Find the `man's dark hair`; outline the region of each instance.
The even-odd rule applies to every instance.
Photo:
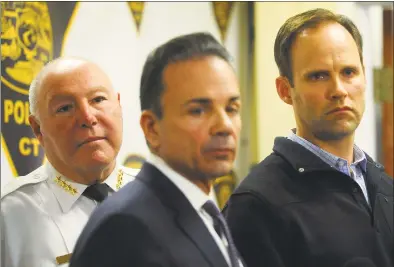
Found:
[[[164,91],[165,87],[163,79],[163,73],[165,69],[169,64],[181,61],[200,58],[208,56],[216,56],[221,58],[230,64],[231,60],[229,53],[210,33],[194,33],[193,34],[183,35],[170,40],[157,48],[149,55],[144,65],[140,86],[140,96],[141,110],[152,110],[155,115],[159,118],[162,118],[163,114],[161,103],[161,97]]]
[[[353,22],[347,17],[343,15],[337,14],[325,9],[318,8],[298,14],[288,19],[281,27],[277,34],[274,47],[275,60],[279,69],[280,75],[286,77],[293,88],[294,85],[292,67],[291,49],[295,39],[300,33],[306,29],[314,28],[318,27],[321,23],[328,22],[336,22],[343,26],[352,36],[357,46],[361,62],[363,65],[363,55],[362,51],[363,47],[361,34]]]

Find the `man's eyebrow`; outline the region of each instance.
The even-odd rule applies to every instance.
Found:
[[[75,97],[70,93],[64,92],[60,92],[60,93],[52,95],[49,100],[49,102],[61,100],[67,99],[71,99]],[[92,95],[93,95],[98,92],[107,92],[108,90],[106,87],[102,86],[98,86],[96,87],[92,87],[92,92],[91,90],[88,94],[88,98],[89,97]]]
[[[56,102],[54,101],[68,100],[74,98],[71,95],[67,94],[58,94],[51,96],[49,100],[49,103]]]
[[[187,101],[186,101],[184,105],[187,105],[193,103],[206,105],[212,102],[211,99],[207,98],[194,98],[192,99],[191,99]]]
[[[195,103],[199,104],[206,105],[212,102],[212,100],[208,98],[194,98],[187,101],[186,101],[184,105],[189,105],[187,104]],[[239,99],[240,101],[240,96],[232,96],[228,101],[229,103],[238,101]]]

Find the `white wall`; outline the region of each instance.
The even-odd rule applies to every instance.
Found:
[[[118,158],[121,163],[130,154],[138,154],[146,157],[148,152],[142,132],[139,125],[140,108],[139,99],[139,84],[144,62],[149,52],[157,46],[178,35],[200,31],[209,31],[220,41],[220,32],[215,20],[211,2],[146,2],[139,34],[137,33],[135,23],[126,2],[80,2],[76,13],[63,45],[63,55],[80,56],[91,60],[97,63],[106,71],[113,82],[114,88],[120,92],[124,116],[124,142],[121,148]],[[241,40],[240,36],[241,14],[240,4],[238,2],[233,11],[225,44],[235,59],[234,66],[239,71],[241,53],[240,44]],[[3,182],[13,176],[1,150],[1,162],[2,166],[1,173]]]

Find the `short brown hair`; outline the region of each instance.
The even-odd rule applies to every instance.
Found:
[[[346,16],[334,13],[326,9],[318,8],[298,14],[288,19],[279,30],[275,41],[274,50],[275,60],[279,69],[280,75],[286,77],[292,86],[294,86],[293,75],[292,71],[291,50],[292,45],[299,33],[306,29],[315,28],[320,24],[326,22],[336,22],[343,26],[351,35],[355,41],[358,48],[361,64],[363,64],[362,41],[362,37],[358,29],[352,21]]]

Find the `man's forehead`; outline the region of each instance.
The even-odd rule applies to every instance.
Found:
[[[345,46],[353,45],[357,48],[356,42],[349,31],[345,27],[338,23],[329,21],[320,23],[314,27],[310,28],[303,29],[301,32],[296,35],[293,46],[304,46],[300,43],[307,43],[314,42],[319,44],[317,48],[320,46],[324,46],[328,43],[325,41],[330,40],[336,44],[336,45]],[[328,39],[322,39],[322,35],[323,36]],[[330,45],[330,43],[327,44]]]
[[[102,75],[90,75],[89,70],[85,75],[81,75],[82,73],[75,74],[76,69],[69,69],[69,72],[57,72],[49,73],[43,81],[42,85],[42,89],[43,97],[47,99],[52,98],[55,96],[60,97],[68,97],[75,96],[80,94],[84,95],[87,94],[91,95],[97,92],[108,92],[113,91],[112,85],[109,80]]]
[[[94,74],[94,76],[101,77],[106,77],[106,75],[100,67],[94,63],[84,59],[69,57],[67,58],[60,58],[53,61],[46,65],[42,71],[41,76],[41,81],[43,82],[49,78],[55,77],[56,78],[61,78],[68,75],[72,74],[76,72],[86,72],[90,74]]]
[[[344,64],[356,64],[359,59],[359,52],[356,43],[349,32],[341,25],[337,23],[323,23],[312,29],[308,29],[298,36],[297,37],[292,47],[293,65],[297,58],[302,60],[296,62],[305,64],[314,64],[318,69],[320,64],[322,68],[329,60],[339,60]],[[323,35],[328,39],[325,40],[320,37]],[[313,49],[314,53],[310,53],[311,49]]]
[[[75,71],[80,70],[88,63],[76,60],[62,60],[57,62],[51,63],[43,69],[41,76],[40,86],[44,88],[49,86],[49,87],[53,84],[60,84],[65,83],[70,79],[69,75],[73,74]]]
[[[94,95],[97,93],[107,93],[111,90],[107,88],[108,87],[98,85],[100,86],[94,86],[86,88],[83,89],[85,90],[77,90],[80,88],[72,88],[74,90],[70,90],[71,88],[69,87],[62,87],[54,88],[54,90],[49,90],[46,95],[48,99],[61,99],[77,97],[80,95],[86,96]]]

